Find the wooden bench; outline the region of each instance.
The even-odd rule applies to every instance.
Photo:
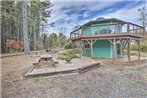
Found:
[[[47,61],[52,59],[52,56],[50,55],[41,55],[41,57],[40,55],[41,59],[45,60],[47,63]]]
[[[59,63],[59,61],[57,59],[53,58],[52,59],[55,64]]]
[[[41,58],[39,57],[38,57],[34,60],[33,65],[36,65],[40,62]]]

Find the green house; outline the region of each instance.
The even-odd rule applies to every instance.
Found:
[[[144,32],[144,28],[141,26],[128,22],[123,21],[115,18],[103,19],[105,18],[99,18],[97,19],[89,22],[81,26],[78,26],[74,31],[70,33],[70,37],[73,43],[75,48],[79,48],[81,47],[82,52],[81,52],[83,56],[95,58],[111,58],[122,57],[124,48],[127,46],[130,48],[130,44],[132,40],[134,40],[138,42],[142,37],[142,33]],[[136,34],[140,33],[139,34],[139,35]]]

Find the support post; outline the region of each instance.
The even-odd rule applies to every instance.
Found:
[[[91,59],[93,56],[93,42],[92,41],[94,40],[91,40],[90,44],[91,46]]]
[[[116,44],[116,39],[113,39],[113,62],[115,62],[115,56]]]
[[[83,49],[83,42],[84,41],[80,40],[80,50],[81,54],[80,52],[80,59],[82,57]]]
[[[140,40],[136,43],[138,43],[138,59],[140,62]]]
[[[123,53],[122,46],[122,41],[124,40],[120,40],[120,43],[121,47],[120,45],[121,53],[121,57],[123,57]]]
[[[113,46],[113,62],[115,62],[115,58],[116,52],[115,53],[116,47],[116,39],[110,40],[109,38],[108,40]]]
[[[128,41],[128,51],[127,49],[128,60],[130,63],[130,38]]]

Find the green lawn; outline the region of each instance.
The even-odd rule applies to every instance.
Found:
[[[137,56],[138,55],[138,51],[132,50],[130,51],[132,56]],[[140,52],[140,55],[143,56],[147,56],[147,52]],[[124,50],[125,54],[127,54],[127,50]]]

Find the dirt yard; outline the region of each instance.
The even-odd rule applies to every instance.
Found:
[[[51,77],[47,77],[27,78],[23,78],[24,73],[26,72],[31,65],[35,57],[31,56],[16,56],[12,57],[6,57],[1,59],[2,63],[2,88],[1,86],[2,94],[2,98],[147,98],[147,59],[139,61],[135,61],[130,65],[128,64],[127,63],[125,67],[125,63],[117,62],[115,65],[110,62],[111,61],[102,63],[102,67],[83,73],[79,75],[71,75]]]

